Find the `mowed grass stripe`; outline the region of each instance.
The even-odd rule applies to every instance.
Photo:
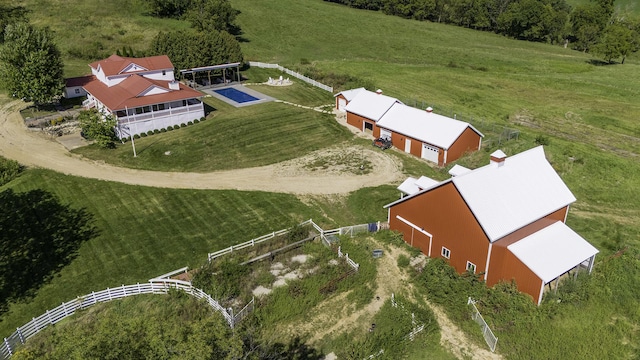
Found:
[[[314,111],[280,103],[266,103],[248,107],[215,113],[212,118],[191,126],[135,140],[138,157],[133,158],[131,144],[118,145],[117,149],[107,151],[93,146],[73,150],[91,159],[100,159],[115,165],[149,170],[172,171],[206,172],[267,165],[295,158],[316,150],[353,137],[348,131],[338,125],[332,116]]]
[[[25,303],[13,304],[0,323],[0,335],[5,336],[33,317],[74,297],[109,287],[139,282],[145,282],[150,278],[183,266],[196,267],[206,260],[207,253],[277,230],[282,229],[309,218],[322,219],[320,214],[304,205],[292,195],[258,192],[175,190],[130,186],[117,183],[78,178],[43,170],[29,170],[10,185],[16,191],[26,191],[39,188],[51,192],[59,198],[61,202],[77,208],[83,207],[95,216],[95,224],[100,232],[99,236],[85,243],[80,247],[77,258],[47,284],[41,287],[35,297]]]

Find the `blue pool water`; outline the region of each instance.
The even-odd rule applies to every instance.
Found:
[[[245,93],[234,88],[224,88],[226,89],[215,90],[213,91],[238,103],[243,103],[255,101],[260,100],[260,99]]]

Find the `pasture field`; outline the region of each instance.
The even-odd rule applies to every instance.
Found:
[[[638,357],[640,332],[640,261],[640,160],[640,58],[634,54],[624,65],[595,66],[590,55],[555,46],[517,41],[452,26],[407,20],[315,0],[231,0],[234,7],[242,11],[237,20],[243,31],[243,50],[247,59],[275,63],[294,69],[315,73],[318,81],[349,78],[348,83],[370,85],[406,102],[425,102],[439,112],[521,130],[520,139],[499,145],[509,156],[544,142],[547,157],[578,199],[569,212],[567,223],[600,250],[592,278],[563,291],[558,304],[532,308],[505,301],[501,307],[481,309],[489,322],[497,324],[498,351],[508,358],[526,358],[534,351],[542,358],[560,358],[570,353],[586,359],[590,353],[624,359]],[[398,197],[395,185],[359,190],[347,196],[294,196],[253,192],[152,189],[70,177],[43,170],[30,170],[8,185],[18,191],[41,188],[56,194],[64,202],[90,210],[102,234],[82,246],[78,257],[28,302],[13,304],[0,323],[0,335],[11,333],[18,325],[72,297],[110,286],[141,281],[185,265],[198,266],[209,252],[310,218],[334,226],[386,219],[386,211],[380,207]],[[319,133],[345,142],[350,136],[327,116],[279,104],[268,104],[237,110],[210,99],[206,102],[218,110],[207,121],[181,130],[140,139],[136,144],[150,160],[142,165],[132,162],[129,143],[115,150],[107,161],[131,167],[152,168],[162,161],[161,169],[207,171],[213,162],[217,168],[245,167],[282,161],[327,144],[313,138]],[[145,17],[139,2],[115,1],[91,5],[79,0],[66,2],[71,10],[62,15],[58,1],[25,0],[20,3],[33,8],[32,19],[57,31],[62,51],[97,40],[111,52],[125,44],[141,50],[157,30],[184,27],[183,23]],[[302,144],[288,144],[277,153],[262,155],[274,139],[259,137],[270,127],[280,126],[286,121]],[[446,169],[434,169],[419,161],[393,151],[388,154],[401,158],[407,174],[446,179]],[[473,329],[460,310],[467,296],[467,289],[439,300],[451,315],[467,329]],[[463,166],[476,167],[487,163],[489,153],[498,147],[494,145],[458,161]],[[326,102],[304,87],[298,87],[291,101],[317,106]],[[87,60],[66,61],[66,75],[85,74]],[[196,139],[223,142],[224,146],[186,144],[200,131],[210,136]],[[163,160],[167,144],[182,148],[186,153]],[[238,131],[238,120],[259,119],[264,124]],[[287,89],[264,90],[267,94],[286,100]],[[89,157],[100,158],[89,148],[79,151]],[[252,69],[248,79],[263,77],[263,73]],[[67,28],[66,19],[86,18]],[[207,155],[207,162],[185,161]],[[223,158],[233,158],[234,165],[224,164]],[[247,132],[256,147],[248,146]],[[315,122],[311,127],[303,121],[310,119]]]
[[[99,236],[83,244],[76,259],[62,270],[52,281],[39,289],[34,299],[23,303],[12,304],[10,311],[1,317],[0,334],[9,335],[15,328],[48,309],[77,296],[110,287],[139,282],[145,282],[150,278],[184,266],[196,267],[206,261],[207,252],[216,250],[260,236],[275,230],[286,228],[310,218],[322,224],[324,218],[316,209],[308,207],[291,195],[256,192],[179,190],[139,187],[67,176],[44,170],[29,170],[8,185],[16,191],[27,191],[31,189],[42,189],[53,193],[64,203],[79,208],[85,208],[94,215]]]

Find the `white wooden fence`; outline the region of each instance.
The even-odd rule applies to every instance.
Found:
[[[349,265],[357,271],[358,269],[359,271],[359,264],[354,262],[353,260],[349,258],[348,253],[344,254],[342,253],[341,248],[339,245],[338,250],[338,257],[340,258],[345,257],[345,260],[347,263]]]
[[[239,250],[249,247],[253,247],[257,244],[270,240],[274,238],[288,233],[291,229],[281,229],[283,230],[276,231],[248,241],[240,244],[230,246],[230,247],[214,252],[208,254],[208,261],[210,262],[216,258],[233,252]],[[314,228],[318,229],[317,225],[315,225],[311,219],[310,219],[299,224],[299,226],[304,226],[309,224],[313,224]]]
[[[475,305],[475,301],[469,297],[468,300],[468,305],[471,305],[472,309],[472,313],[471,315],[473,320],[481,327],[483,334],[485,340],[493,353],[496,347],[498,338],[494,334],[491,330],[482,316]]]
[[[193,287],[190,282],[158,277],[151,280],[147,283],[116,287],[88,294],[62,304],[54,309],[49,310],[20,327],[0,344],[0,360],[9,359],[17,349],[23,345],[27,340],[50,325],[56,324],[65,318],[74,314],[77,310],[81,310],[98,303],[131,296],[145,294],[166,294],[172,289],[177,289],[197,298],[205,300],[209,306],[223,315],[223,316],[231,328],[246,315],[249,304],[238,315],[245,312],[239,319],[231,314],[209,295],[197,288]],[[183,268],[168,274],[183,272],[187,268]],[[250,307],[253,308],[253,299]]]
[[[313,86],[318,87],[329,92],[333,93],[333,88],[329,86],[323,84],[303,75],[289,69],[283,67],[277,64],[273,64],[258,62],[254,62],[250,61],[249,64],[252,67],[277,69],[310,84]]]

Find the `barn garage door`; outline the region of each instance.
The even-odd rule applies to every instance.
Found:
[[[423,143],[422,152],[421,156],[422,158],[433,162],[438,163],[438,159],[439,149],[430,145],[426,144]]]
[[[391,139],[391,132],[385,129],[380,129],[380,137],[383,138],[387,139]]]
[[[341,111],[345,111],[345,109],[344,109],[347,104],[346,101],[346,99],[340,98],[338,100],[338,109]]]

